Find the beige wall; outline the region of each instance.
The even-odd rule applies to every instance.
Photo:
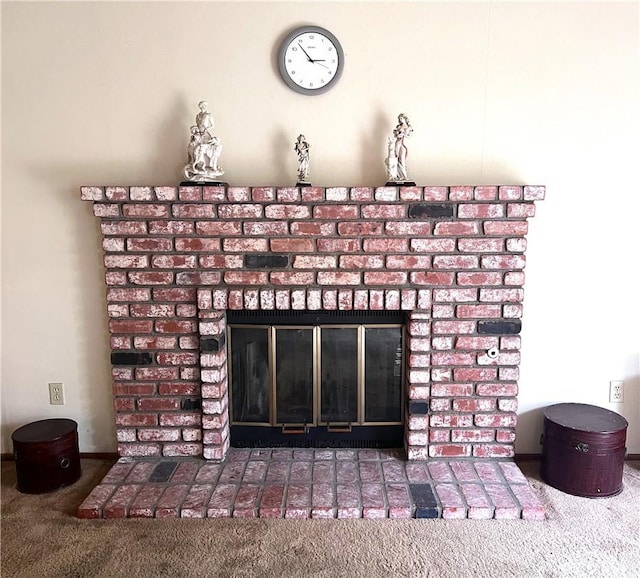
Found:
[[[640,454],[640,305],[638,281],[640,193],[638,189],[639,3],[447,2],[296,2],[2,3],[2,453],[11,451],[11,431],[28,421],[60,415],[78,420],[82,452],[115,450],[103,274],[98,222],[78,192],[81,185],[170,185],[179,182],[189,130],[199,99],[208,99],[224,146],[221,162],[230,185],[293,184],[297,166],[292,141],[303,131],[312,145],[312,180],[319,185],[378,185],[384,181],[384,141],[399,111],[408,113],[415,130],[410,142],[409,173],[419,184],[546,184],[548,193],[530,224],[523,337],[518,453],[538,453],[543,407],[563,400],[590,403],[617,410],[629,419],[628,451]],[[324,96],[302,98],[280,82],[273,62],[277,43],[290,28],[306,22],[328,27],[343,41],[347,65],[339,85]],[[47,383],[63,381],[68,402],[62,407],[49,405]],[[608,381],[625,379],[625,404],[608,404]]]

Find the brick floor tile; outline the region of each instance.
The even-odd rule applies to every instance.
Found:
[[[362,511],[360,487],[354,484],[336,484],[337,512],[337,517],[342,519],[359,518],[362,516]]]
[[[266,475],[266,480],[269,482],[285,482],[288,478],[289,471],[290,467],[290,462],[286,461],[270,461]]]
[[[301,484],[291,483],[287,486],[285,509],[285,518],[301,519],[309,517],[311,502],[311,492],[309,484]]]
[[[217,482],[219,476],[222,469],[222,464],[215,463],[217,464],[206,464],[201,467],[196,476],[195,481],[198,483],[213,483]]]
[[[381,482],[383,481],[383,478],[380,463],[376,461],[360,461],[358,465],[359,469],[360,480],[364,483]]]
[[[386,508],[384,486],[380,483],[363,483],[361,487],[362,504],[363,508],[362,513],[362,518],[373,519],[387,518],[388,514],[388,509]]]
[[[427,483],[431,481],[431,477],[427,468],[425,464],[421,463],[415,463],[411,462],[406,464],[405,469],[408,479],[410,483]]]
[[[222,471],[219,478],[220,482],[229,483],[235,483],[239,482],[242,478],[246,465],[246,461],[232,461],[224,464]]]
[[[389,508],[389,518],[411,518],[413,513],[413,506],[409,495],[408,486],[405,484],[386,484],[385,488],[387,496],[387,501]]]
[[[337,461],[336,464],[336,478],[338,483],[343,484],[355,483],[355,482],[359,481],[357,464],[352,461]]]
[[[336,450],[335,455],[335,460],[346,460],[353,461],[357,459],[357,450]]]
[[[313,450],[307,449],[294,449],[293,454],[293,459],[296,461],[303,460],[308,461],[313,460],[313,454],[314,454]]]
[[[441,509],[439,500],[432,484],[409,484],[409,491],[414,509],[414,514],[415,518],[423,519],[425,518],[432,519],[441,517]]]
[[[133,462],[125,462],[119,461],[114,465],[104,478],[101,483],[104,484],[119,484],[124,482],[127,476],[134,466],[136,464]]]
[[[477,462],[473,464],[476,471],[482,482],[486,484],[491,483],[503,483],[504,480],[496,463],[494,462]]]
[[[206,516],[206,508],[213,490],[214,486],[210,484],[194,484],[191,487],[182,505],[180,516],[183,518],[202,518]]]
[[[134,500],[141,488],[141,486],[137,484],[126,484],[118,487],[111,497],[105,505],[103,514],[105,518],[123,518],[127,517],[129,507]]]
[[[528,484],[527,479],[521,471],[519,467],[513,462],[499,462],[498,465],[504,476],[507,481],[510,485],[517,484]]]
[[[311,518],[335,518],[336,514],[336,505],[335,488],[332,483],[314,483],[312,486],[312,494],[311,503],[312,505]]]
[[[168,486],[158,502],[156,509],[156,518],[176,518],[180,516],[180,509],[190,487],[188,484],[178,484],[174,485]]]
[[[522,509],[522,519],[529,520],[536,520],[540,521],[545,519],[545,508],[542,502],[529,486],[528,484],[512,484],[511,489],[519,503]]]
[[[143,484],[149,481],[151,474],[156,466],[156,462],[152,462],[140,462],[134,465],[125,479],[125,483],[133,484],[134,483]]]
[[[184,484],[192,483],[201,465],[201,463],[193,461],[186,461],[179,464],[171,478],[171,483]]]
[[[241,484],[234,501],[232,516],[236,518],[253,518],[257,517],[257,511],[261,488],[261,486],[257,484]]]
[[[259,506],[259,518],[279,518],[283,516],[283,500],[285,487],[281,484],[265,484]]]
[[[427,465],[429,472],[435,482],[440,482],[442,483],[451,482],[454,480],[453,475],[447,463],[443,461],[436,461],[430,462]]]
[[[145,484],[140,491],[131,505],[129,511],[129,516],[133,518],[153,518],[155,515],[155,511],[156,505],[165,488],[165,485],[155,484]]]
[[[300,461],[298,462],[294,461],[291,465],[289,476],[289,482],[311,482],[312,462],[308,461]]]
[[[408,482],[404,464],[397,461],[384,461],[381,465],[385,482]]]
[[[228,452],[225,459],[225,463],[233,461],[247,461],[250,457],[251,452],[249,450],[245,450],[233,448],[231,448]]]
[[[250,460],[247,464],[242,480],[244,482],[250,483],[254,482],[260,482],[264,480],[267,470],[269,463],[270,462],[258,460]]]
[[[323,483],[333,483],[335,480],[335,470],[333,462],[314,462],[312,479],[314,483],[318,482]]]
[[[381,452],[377,450],[362,449],[358,453],[358,459],[361,461],[365,461],[374,460],[379,461],[381,458]]]
[[[460,484],[460,489],[468,505],[468,511],[467,515],[469,519],[489,519],[493,518],[494,508],[486,493],[483,488],[482,484],[475,483]]]
[[[234,484],[222,483],[218,483],[213,492],[207,507],[207,517],[230,517],[235,497],[238,490],[238,486]]]
[[[520,518],[520,509],[512,497],[507,486],[503,484],[486,484],[485,489],[495,508],[494,513],[494,519],[516,519]]]
[[[378,452],[378,459],[382,461],[386,461],[390,460],[397,461],[404,461],[403,454],[401,450],[387,449],[383,449],[379,450],[372,450]]]
[[[472,463],[468,462],[458,461],[448,463],[455,477],[458,482],[479,482],[480,480],[478,475],[474,468]]]
[[[118,485],[102,483],[95,487],[79,507],[77,513],[77,518],[87,519],[98,518],[102,517],[103,509],[104,505],[118,487]]]
[[[436,484],[435,489],[442,506],[442,518],[449,519],[464,519],[467,515],[467,510],[466,505],[458,490],[457,484],[450,484],[444,483],[442,484]]]

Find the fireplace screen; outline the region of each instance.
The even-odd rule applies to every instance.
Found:
[[[402,406],[403,328],[400,324],[288,326],[264,325],[229,325],[232,434],[232,444],[252,439],[254,443],[245,445],[264,445],[258,442],[315,440],[386,439],[402,432],[401,427],[381,433],[379,427],[402,425]]]

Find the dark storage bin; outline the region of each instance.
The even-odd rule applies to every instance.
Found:
[[[80,478],[81,472],[78,443],[77,423],[70,419],[48,419],[30,423],[15,430],[12,436],[17,475],[17,486],[19,491],[25,493],[45,493],[72,484]]]
[[[571,403],[563,403],[548,407],[544,412],[544,430],[542,444],[542,453],[541,476],[546,483],[562,491],[573,495],[593,498],[611,496],[621,492],[626,439],[627,420],[619,414],[604,408],[585,404]]]

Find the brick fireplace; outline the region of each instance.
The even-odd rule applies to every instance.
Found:
[[[105,265],[114,398],[119,456],[127,458],[203,457],[215,461],[224,461],[231,445],[227,323],[229,311],[334,312],[392,311],[404,314],[403,403],[404,447],[408,460],[475,458],[512,458],[514,453],[527,223],[546,190],[539,186],[362,187],[298,188],[207,186],[127,187],[82,187],[82,199],[93,202],[93,213],[100,219]]]

